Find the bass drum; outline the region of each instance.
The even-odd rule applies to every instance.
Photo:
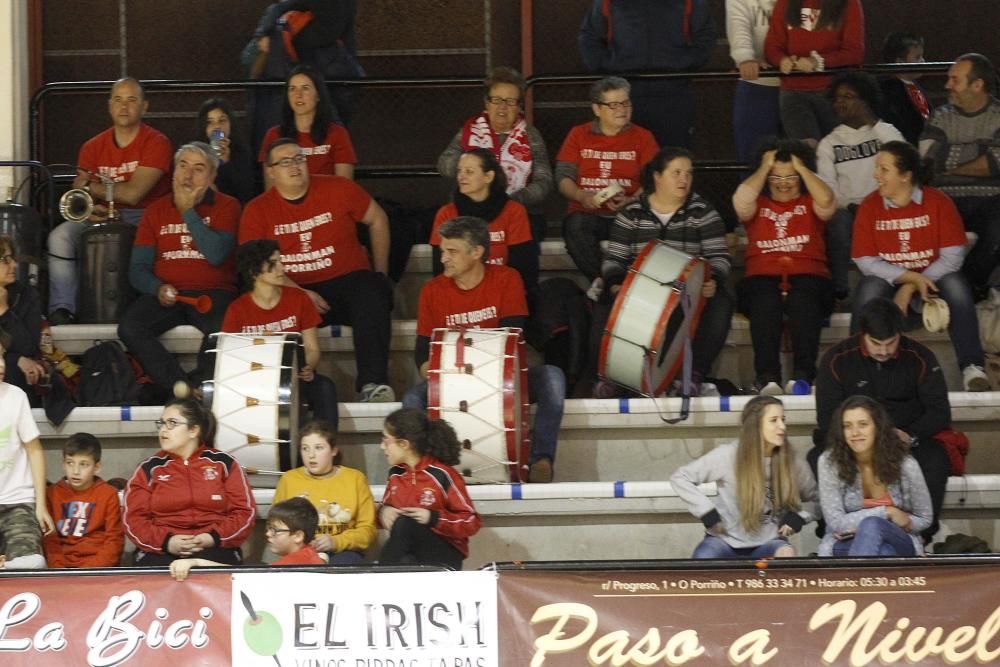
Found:
[[[469,484],[523,482],[527,471],[529,451],[529,404],[525,345],[519,328],[496,329],[434,329],[431,339],[428,386],[428,413],[431,418],[447,420],[454,428],[463,446],[460,464],[456,467]]]
[[[646,245],[632,264],[617,296],[601,340],[598,371],[603,379],[628,388],[646,396],[658,396],[666,392],[683,362],[684,331],[693,339],[705,300],[701,294],[703,284],[710,276],[708,262],[675,250],[661,240],[653,240]],[[690,296],[690,305],[686,312],[682,304],[682,292]]]
[[[217,425],[215,447],[234,456],[250,475],[256,474],[274,476],[293,467],[293,457],[298,440],[298,366],[300,339],[298,334],[253,335],[217,333],[212,335],[214,345],[207,351],[214,371],[213,379],[202,383],[204,402],[216,417]]]

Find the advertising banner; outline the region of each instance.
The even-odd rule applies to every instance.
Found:
[[[995,565],[979,566],[916,565],[905,567],[864,567],[768,568],[737,570],[502,571],[498,582],[502,665],[561,667],[588,665],[791,665],[909,665],[1000,664],[1000,569]]]
[[[284,573],[278,578],[268,573],[234,574],[232,589],[232,665],[274,665],[320,667],[497,667],[497,643],[496,573],[481,571],[366,574]]]
[[[89,576],[78,574],[56,577],[0,577],[0,663],[5,667],[51,665],[91,665],[98,667],[125,665],[160,666],[229,665],[230,623],[230,574],[201,574],[180,584],[168,575]]]

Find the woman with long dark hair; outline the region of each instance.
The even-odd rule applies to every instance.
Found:
[[[827,531],[818,550],[819,556],[912,556],[922,554],[924,547],[919,533],[930,525],[933,515],[931,499],[919,466],[909,453],[909,445],[901,440],[888,413],[875,399],[857,394],[845,400],[833,415],[826,449],[818,461],[820,500]]]
[[[775,397],[760,396],[752,399],[745,406],[741,416],[741,428],[738,442],[719,446],[700,458],[679,468],[671,477],[671,485],[694,515],[705,525],[706,535],[693,552],[694,559],[785,557],[795,556],[795,550],[787,539],[817,516],[815,480],[804,458],[797,456],[788,445],[783,403]],[[697,486],[709,482],[717,483],[718,494],[710,499]]]
[[[211,145],[219,158],[219,166],[214,185],[219,191],[239,199],[241,204],[245,204],[256,195],[250,149],[234,134],[233,125],[234,114],[230,103],[223,97],[213,97],[204,101],[198,110],[196,140]],[[213,138],[213,133],[217,133],[218,138]]]
[[[286,81],[286,95],[282,110],[282,124],[269,129],[262,142],[258,162],[265,163],[268,149],[277,138],[290,138],[296,140],[307,160],[307,169],[309,174],[329,174],[353,179],[354,167],[358,160],[347,129],[339,123],[325,81],[317,71],[308,65],[299,65],[291,71]],[[265,181],[265,189],[271,185]]]

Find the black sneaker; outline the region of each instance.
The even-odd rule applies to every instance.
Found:
[[[67,325],[76,323],[76,316],[65,308],[58,308],[48,315],[48,323],[53,326]]]

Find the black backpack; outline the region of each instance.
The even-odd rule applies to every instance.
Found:
[[[95,344],[84,353],[81,360],[80,382],[77,388],[77,401],[80,406],[115,406],[137,404],[140,389],[134,370],[120,343],[116,341],[106,341]]]

